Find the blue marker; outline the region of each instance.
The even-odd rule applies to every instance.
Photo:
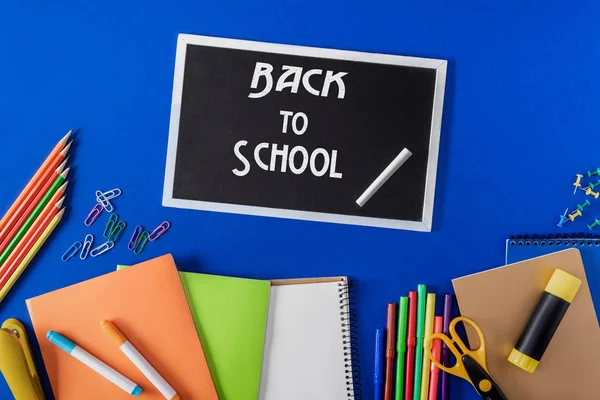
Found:
[[[383,399],[385,379],[385,369],[384,365],[385,357],[385,330],[382,328],[378,328],[376,331],[375,354],[374,382],[375,390],[375,400],[379,400]]]
[[[113,369],[83,349],[61,335],[53,331],[48,331],[47,336],[48,340],[59,348],[72,356],[123,390],[132,395],[137,397],[142,393],[142,389],[136,384]]]

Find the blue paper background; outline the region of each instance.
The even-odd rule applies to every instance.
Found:
[[[15,316],[31,327],[24,299],[112,271],[117,263],[130,264],[172,251],[182,270],[258,278],[278,278],[347,275],[354,280],[358,315],[364,399],[372,398],[374,328],[385,325],[386,303],[424,282],[440,294],[451,289],[451,278],[504,264],[504,238],[514,232],[553,231],[559,214],[586,196],[571,196],[574,173],[599,166],[600,137],[597,131],[599,100],[597,65],[600,58],[598,4],[587,0],[574,3],[515,1],[493,3],[472,1],[292,1],[161,1],[47,2],[24,0],[0,5],[0,134],[2,138],[0,208],[6,209],[58,139],[72,126],[80,129],[74,150],[66,220],[0,307],[0,320]],[[434,218],[434,233],[421,233],[162,208],[161,203],[177,33],[181,32],[302,45],[449,59],[449,64]],[[127,250],[125,240],[101,258],[63,263],[59,258],[69,246],[90,232],[100,235],[106,215],[90,230],[81,223],[94,204],[94,190],[121,187],[125,194],[115,202],[118,212],[132,227],[140,223],[149,228],[170,219],[172,230],[138,257]],[[465,382],[452,379],[452,399],[477,399],[475,391]],[[570,230],[579,231],[599,213],[599,199]],[[6,384],[0,379],[0,398],[11,398]]]

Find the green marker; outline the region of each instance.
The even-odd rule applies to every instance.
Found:
[[[426,286],[422,284],[418,284],[418,296],[416,336],[415,357],[414,379],[413,392],[413,400],[420,400],[420,394],[422,375],[423,353],[424,328],[425,326],[426,300]]]
[[[403,400],[404,392],[404,381],[405,359],[405,355],[407,347],[407,331],[408,309],[408,297],[402,296],[399,302],[399,311],[397,339],[397,349],[396,380],[395,400]]]

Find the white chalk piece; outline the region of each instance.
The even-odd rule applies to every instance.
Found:
[[[376,179],[372,183],[356,201],[357,204],[361,207],[377,192],[398,169],[411,157],[412,153],[405,147]]]

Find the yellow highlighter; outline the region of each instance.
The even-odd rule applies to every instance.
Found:
[[[433,333],[434,318],[435,310],[436,295],[432,293],[428,293],[427,296],[426,307],[425,322],[423,346],[424,350],[423,354],[422,375],[420,395],[420,400],[427,400],[428,398],[429,380],[431,361],[427,351],[427,345],[429,338]]]
[[[23,326],[17,319],[10,319],[5,321],[0,329],[0,370],[4,376],[12,393],[16,400],[45,400],[38,373],[35,366],[27,337]]]
[[[102,329],[110,336],[120,349],[144,375],[158,390],[167,400],[180,400],[180,396],[176,392],[156,370],[133,345],[129,341],[118,329],[112,322],[105,320],[101,322]]]

